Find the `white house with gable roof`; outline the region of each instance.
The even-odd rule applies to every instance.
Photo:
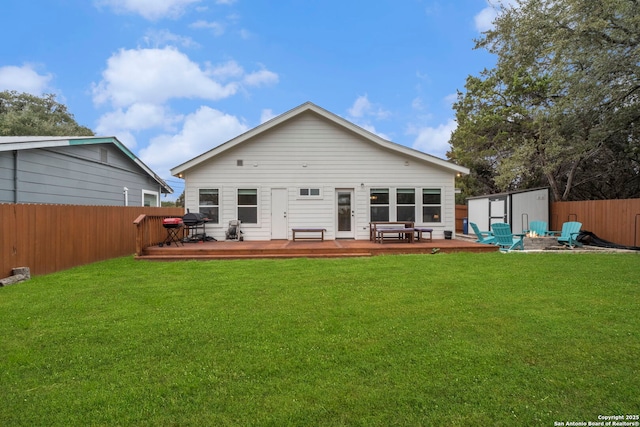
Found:
[[[432,228],[434,238],[442,238],[445,231],[455,231],[455,178],[457,174],[469,174],[469,169],[430,155],[386,140],[312,103],[307,102],[239,136],[172,169],[171,174],[185,180],[185,205],[190,211],[206,214],[210,220],[206,226],[208,235],[223,241],[230,220],[241,219],[244,240],[264,240],[291,239],[293,228],[325,228],[325,239],[369,239],[369,226],[371,221],[413,221],[416,225]]]

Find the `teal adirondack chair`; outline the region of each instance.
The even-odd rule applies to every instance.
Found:
[[[577,240],[582,224],[579,222],[565,222],[563,225],[562,230],[558,239],[558,243],[567,245],[572,248],[575,246],[582,246],[582,243],[578,242]]]
[[[549,235],[548,225],[546,221],[533,221],[529,224],[529,228],[530,229],[522,231],[526,234],[530,232],[535,232],[537,236],[543,237]]]
[[[470,223],[470,224],[473,230],[477,237],[477,238],[476,242],[486,244],[495,244],[495,238],[493,237],[493,233],[489,231],[480,231],[478,227],[475,223],[471,222]]]
[[[495,223],[491,226],[496,243],[500,248],[501,251],[509,251],[515,249],[519,249],[524,250],[524,244],[523,242],[524,234],[513,234],[511,231],[510,225],[506,223]]]

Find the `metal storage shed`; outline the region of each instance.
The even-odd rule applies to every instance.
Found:
[[[481,230],[489,230],[492,223],[505,222],[510,224],[512,232],[518,233],[529,228],[529,222],[539,220],[549,223],[550,209],[550,195],[549,188],[537,188],[535,189],[525,190],[473,197],[467,199],[468,209],[468,221],[477,224]]]

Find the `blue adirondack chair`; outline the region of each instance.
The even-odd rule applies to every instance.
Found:
[[[546,221],[533,221],[529,224],[529,228],[530,229],[522,231],[526,234],[531,232],[535,232],[537,236],[543,237],[549,235],[548,225]]]
[[[563,225],[562,230],[558,239],[558,243],[568,245],[571,249],[575,246],[582,246],[582,243],[578,242],[577,240],[582,224],[579,222],[565,222]]]
[[[506,223],[495,223],[491,226],[496,243],[500,248],[501,251],[509,251],[515,249],[519,249],[524,250],[524,244],[523,242],[524,234],[513,234],[511,231],[510,225]]]
[[[470,222],[470,224],[473,230],[477,237],[477,238],[476,242],[486,244],[495,244],[495,238],[493,237],[493,233],[489,231],[480,231],[476,223]]]

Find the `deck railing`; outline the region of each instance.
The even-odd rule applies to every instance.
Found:
[[[136,256],[140,256],[144,254],[144,250],[148,247],[156,245],[164,241],[167,236],[167,231],[163,225],[163,219],[177,216],[175,215],[158,215],[140,214],[133,223],[136,227]]]

